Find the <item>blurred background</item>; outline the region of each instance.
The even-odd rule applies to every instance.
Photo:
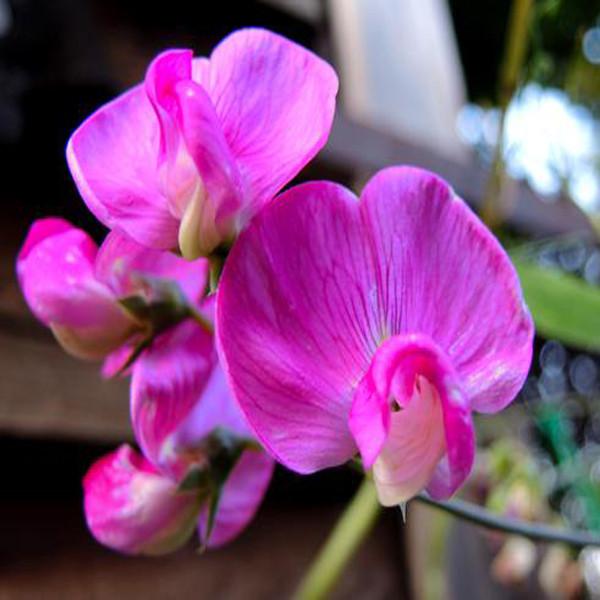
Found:
[[[14,257],[32,219],[52,214],[66,217],[101,240],[103,232],[78,197],[66,166],[63,149],[71,132],[92,110],[143,78],[146,65],[162,48],[183,46],[205,55],[229,31],[249,24],[271,28],[314,50],[337,67],[341,80],[338,114],[328,145],[300,179],[333,178],[358,189],[374,171],[389,164],[410,163],[439,172],[482,215],[514,258],[537,328],[536,353],[530,376],[517,402],[500,416],[478,418],[479,463],[462,496],[499,514],[600,532],[600,18],[599,0],[259,0],[209,2],[130,0],[0,0],[0,160],[2,217],[0,221],[0,453],[2,457],[0,505],[0,598],[280,598],[288,596],[358,483],[358,475],[342,468],[302,479],[279,469],[261,512],[245,534],[227,548],[199,557],[193,544],[171,556],[158,559],[125,559],[98,546],[86,531],[81,508],[81,479],[92,460],[129,438],[127,382],[99,380],[97,365],[85,365],[65,355],[25,308],[14,278]],[[396,511],[387,511],[341,581],[336,598],[566,599],[600,598],[600,551],[589,548],[580,551],[487,532],[412,502],[405,527]]]

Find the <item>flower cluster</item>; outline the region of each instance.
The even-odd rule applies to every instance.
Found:
[[[252,519],[270,481],[274,459],[298,473],[309,473],[361,457],[364,468],[372,473],[381,504],[395,506],[425,489],[435,498],[447,498],[462,484],[472,468],[475,446],[472,412],[494,413],[512,401],[524,381],[531,359],[533,328],[512,264],[496,240],[443,180],[417,168],[393,167],[376,174],[359,197],[331,182],[306,183],[276,195],[325,144],[332,124],[338,80],[332,68],[312,53],[273,33],[250,28],[230,34],[207,58],[194,58],[188,50],[165,51],[151,63],[144,82],[98,110],[75,131],[66,149],[69,167],[86,205],[110,231],[99,249],[87,234],[60,218],[43,219],[33,224],[17,260],[18,277],[30,308],[70,354],[87,359],[102,359],[104,376],[131,376],[131,420],[139,452],[125,444],[93,465],[84,480],[86,520],[94,536],[105,545],[127,553],[162,553],[177,547],[197,528],[204,545],[211,547],[230,541]],[[211,255],[230,249],[215,294],[206,294]]]

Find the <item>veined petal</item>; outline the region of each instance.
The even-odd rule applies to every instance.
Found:
[[[254,517],[264,497],[274,469],[274,462],[267,454],[259,450],[245,450],[232,471],[224,487],[219,503],[212,531],[207,544],[210,549],[222,546],[238,536]],[[206,505],[201,512],[198,523],[199,534],[201,539],[205,540],[208,514],[208,509]]]
[[[131,334],[134,324],[119,307],[110,289],[95,277],[94,266],[97,250],[95,243],[85,232],[60,219],[41,219],[33,224],[17,260],[17,271],[22,291],[29,306],[38,319],[51,328],[66,350],[77,356],[85,358],[100,358],[116,348]]]
[[[347,425],[353,389],[367,369],[382,334],[375,322],[368,291],[374,286],[373,273],[360,222],[359,205],[355,197],[343,187],[328,183],[313,183],[295,187],[264,208],[237,240],[225,264],[217,296],[217,331],[223,366],[235,395],[252,428],[268,450],[283,464],[294,470],[305,473],[345,462],[353,456],[356,449]]]
[[[325,144],[332,124],[338,80],[332,67],[308,50],[276,34],[260,29],[243,29],[235,32],[223,40],[214,50],[210,58],[210,85],[207,89],[213,102],[225,136],[249,189],[248,197],[251,203],[246,210],[246,220],[301,170]]]
[[[143,86],[138,85],[98,110],[84,122],[72,135],[67,146],[67,159],[72,175],[83,198],[91,212],[108,228],[122,230],[141,244],[162,249],[172,249],[177,247],[177,235],[178,221],[170,212],[157,168],[160,146],[160,133],[158,120]]]
[[[127,554],[162,554],[172,551],[184,543],[190,536],[194,529],[200,507],[196,493],[179,493],[176,484],[158,471],[147,461],[126,444],[114,452],[101,458],[90,469],[84,479],[84,506],[87,524],[94,537],[104,545]]]
[[[524,382],[531,360],[533,332],[532,320],[524,303],[517,275],[507,255],[493,236],[446,183],[431,173],[411,167],[393,167],[379,172],[366,186],[361,197],[365,226],[378,263],[378,309],[391,335],[418,332],[427,335],[445,351],[460,377],[463,389],[475,411],[496,412],[511,402]]]
[[[176,477],[181,476],[180,453],[169,438],[187,417],[202,395],[209,381],[217,359],[213,344],[212,336],[192,320],[186,320],[157,338],[149,349],[142,354],[133,367],[131,391],[131,416],[136,439],[146,457],[156,466]]]
[[[511,402],[527,374],[531,358],[533,331],[532,321],[524,304],[515,272],[505,252],[460,199],[436,176],[415,168],[390,168],[381,172],[367,184],[359,204],[343,187],[322,183],[299,185],[264,207],[236,242],[224,270],[218,295],[217,332],[223,364],[236,398],[259,439],[279,461],[298,472],[307,472],[341,463],[352,456],[356,448],[349,435],[348,418],[354,392],[367,373],[375,352],[389,338],[417,335],[432,341],[437,355],[445,357],[460,383],[460,410],[444,412],[447,453],[436,468],[430,488],[432,495],[450,494],[470,467],[469,452],[462,452],[473,438],[471,423],[463,408],[492,412]],[[372,429],[380,439],[366,453],[371,461],[386,430],[382,420]],[[366,418],[374,405],[366,393],[361,411]],[[441,388],[435,385],[444,406]]]

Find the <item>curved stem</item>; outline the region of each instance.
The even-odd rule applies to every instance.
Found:
[[[458,500],[444,501],[436,501],[421,493],[415,499],[428,505],[445,511],[454,516],[486,528],[523,536],[533,540],[555,543],[564,543],[577,548],[588,546],[600,546],[600,537],[585,531],[574,530],[502,517],[494,514],[484,508],[471,503]]]
[[[321,549],[302,581],[294,596],[294,600],[319,600],[327,597],[355,552],[375,524],[380,508],[374,484],[366,477],[352,500],[336,524],[325,544]]]
[[[212,322],[198,311],[190,307],[190,317],[208,333],[212,335],[214,334],[214,326]]]

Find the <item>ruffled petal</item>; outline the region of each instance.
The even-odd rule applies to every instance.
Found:
[[[90,468],[84,479],[84,507],[87,524],[94,537],[101,543],[115,550],[129,554],[164,554],[177,548],[189,538],[194,529],[200,507],[196,493],[179,493],[176,484],[158,471],[147,461],[126,444],[100,459]]]
[[[83,198],[91,212],[108,228],[122,230],[142,245],[164,249],[177,248],[178,221],[170,212],[158,169],[160,142],[159,122],[148,98],[143,85],[139,85],[102,107],[86,120],[72,135],[67,146],[67,158],[71,173]]]
[[[17,260],[17,271],[20,284],[27,303],[38,319],[51,328],[67,351],[84,358],[99,358],[118,347],[131,333],[134,324],[119,307],[110,289],[95,277],[94,266],[97,250],[95,243],[86,233],[59,219],[42,219],[33,223]]]
[[[359,205],[355,197],[343,187],[328,183],[313,183],[295,187],[264,208],[237,240],[226,262],[218,290],[217,307],[217,331],[223,366],[235,395],[250,424],[267,449],[283,464],[294,470],[305,473],[342,463],[351,458],[356,450],[347,423],[353,389],[369,366],[370,358],[379,344],[381,333],[374,318],[369,291],[373,286],[373,275],[360,221]]]
[[[274,467],[274,462],[267,454],[258,450],[246,450],[242,455],[232,471],[223,489],[219,503],[212,531],[207,543],[208,548],[214,548],[222,546],[238,536],[254,517],[262,501],[270,482]],[[200,539],[205,540],[208,514],[208,508],[204,507],[200,514],[198,525]]]
[[[454,492],[464,481],[472,467],[474,456],[474,435],[469,404],[462,392],[459,379],[447,357],[435,343],[425,336],[413,334],[390,338],[378,349],[365,379],[369,384],[373,394],[378,396],[379,410],[388,412],[389,423],[383,445],[379,436],[378,442],[381,449],[372,467],[381,503],[390,506],[405,501],[429,485],[442,460],[447,461],[450,493]],[[354,401],[349,424],[364,457],[375,443],[365,435],[374,428],[365,417],[358,422],[352,420],[356,403],[362,401],[358,393]],[[378,424],[382,417],[373,414],[372,418]]]
[[[276,34],[260,29],[246,29],[234,32],[217,46],[210,57],[210,85],[207,89],[213,102],[227,141],[236,159],[248,188],[249,205],[246,211],[246,220],[300,171],[326,143],[332,123],[338,84],[337,76],[331,66],[306,49]]]
[[[417,383],[419,390],[405,409],[392,413],[390,432],[385,444],[373,467],[373,475],[380,503],[385,506],[393,506],[407,501],[425,488],[431,479],[436,468],[445,451],[444,429],[441,406],[435,388],[424,378]]]
[[[446,352],[460,378],[462,387],[474,410],[494,413],[512,401],[523,383],[531,362],[533,331],[532,320],[524,303],[517,275],[507,255],[493,236],[446,183],[433,174],[416,168],[394,167],[379,172],[366,186],[361,197],[364,211],[365,227],[378,262],[377,279],[377,308],[390,334],[419,333],[429,336]]]
[[[216,362],[212,336],[192,320],[187,320],[156,338],[149,350],[145,351],[136,362],[132,371],[131,398],[131,416],[136,439],[146,457],[156,466],[176,477],[180,476],[185,468],[181,463],[184,458],[170,437],[187,417],[201,396],[209,381]]]

